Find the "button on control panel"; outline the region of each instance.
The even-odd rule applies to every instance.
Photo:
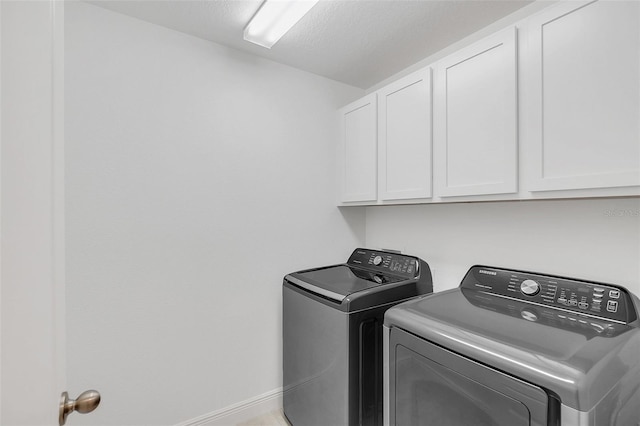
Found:
[[[546,276],[518,271],[512,271],[496,268],[476,266],[472,268],[463,281],[461,286],[489,293],[497,294],[535,304],[578,313],[594,317],[600,317],[620,322],[633,322],[637,316],[629,295],[624,289],[610,285],[550,276]]]

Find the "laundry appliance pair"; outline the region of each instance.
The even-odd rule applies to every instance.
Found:
[[[283,288],[283,353],[284,413],[293,426],[349,425],[464,426],[636,426],[640,424],[640,302],[636,296],[619,286],[487,266],[473,266],[457,288],[433,294],[429,265],[415,256],[358,248],[345,264],[307,270],[285,276]]]

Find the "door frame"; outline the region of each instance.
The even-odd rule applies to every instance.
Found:
[[[65,355],[65,262],[64,131],[64,0],[43,0],[35,2],[0,2],[0,297],[0,378],[0,424],[18,424],[57,425],[59,397],[66,386]]]

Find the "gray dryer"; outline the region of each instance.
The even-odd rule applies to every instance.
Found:
[[[640,422],[640,332],[638,316],[640,300],[620,286],[484,266],[471,267],[458,288],[401,304],[388,310],[385,316],[385,390],[386,424],[420,426],[637,426]]]

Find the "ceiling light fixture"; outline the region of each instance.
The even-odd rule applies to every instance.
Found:
[[[266,48],[270,48],[288,31],[319,1],[317,0],[299,0],[295,1],[287,0],[265,0],[263,4],[250,21],[244,30],[244,39],[248,41],[259,45]]]

